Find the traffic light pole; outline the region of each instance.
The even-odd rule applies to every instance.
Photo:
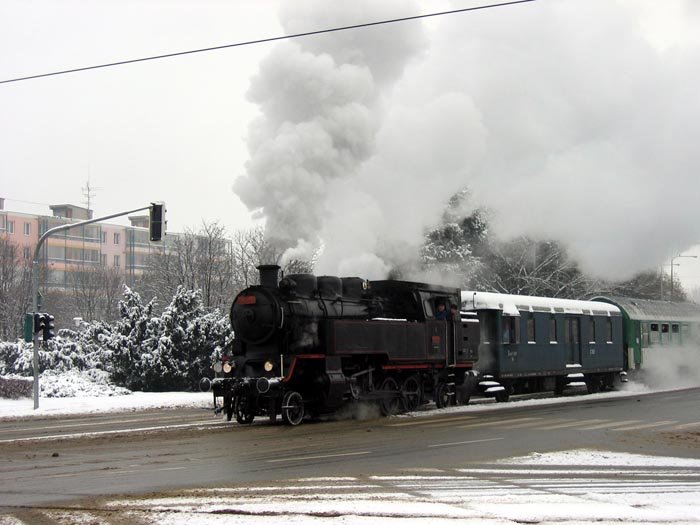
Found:
[[[55,227],[48,230],[39,238],[34,253],[32,264],[32,310],[34,314],[38,311],[39,256],[41,247],[45,240],[53,234],[73,228],[90,224],[150,209],[157,204],[153,203],[151,205],[110,215]],[[35,331],[32,338],[33,346],[33,387],[34,409],[39,409],[39,370],[38,347],[38,335]]]

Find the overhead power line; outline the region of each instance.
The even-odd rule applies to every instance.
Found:
[[[211,47],[165,54],[139,58],[72,69],[34,75],[4,80],[0,80],[0,84],[24,81],[39,78],[68,74],[103,68],[113,67],[141,62],[157,60],[198,53],[271,42],[341,31],[409,21],[414,20],[493,8],[532,2],[536,0],[514,0],[512,1],[439,12],[412,16],[327,29],[241,42]]]

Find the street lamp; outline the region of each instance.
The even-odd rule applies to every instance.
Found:
[[[680,254],[671,258],[671,285],[670,300],[673,301],[673,289],[674,285],[673,274],[674,260],[677,258],[692,258],[696,259],[699,257],[695,255],[684,255]]]

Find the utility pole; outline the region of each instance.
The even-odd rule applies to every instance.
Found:
[[[77,227],[130,214],[149,209],[153,218],[154,209],[159,214],[157,224],[152,220],[150,226],[150,239],[153,241],[160,241],[165,231],[166,220],[164,220],[165,210],[164,203],[152,203],[148,206],[139,208],[110,215],[59,226],[47,230],[39,239],[36,246],[32,262],[32,314],[36,314],[38,310],[39,253],[42,245],[47,238],[55,233]],[[33,355],[33,366],[34,382],[33,387],[34,409],[39,408],[39,373],[38,350],[38,332],[32,329]],[[29,334],[25,325],[25,335]]]
[[[671,258],[671,285],[670,300],[673,301],[674,282],[673,271],[674,263],[673,261],[677,258],[693,258],[697,259],[698,257],[694,255],[684,255],[680,254]],[[680,264],[675,264],[678,265]]]

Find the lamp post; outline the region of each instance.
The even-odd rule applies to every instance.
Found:
[[[679,254],[671,258],[671,283],[670,300],[673,301],[673,297],[674,279],[673,274],[674,260],[678,258],[692,258],[696,259],[699,257],[695,255],[687,255]]]

